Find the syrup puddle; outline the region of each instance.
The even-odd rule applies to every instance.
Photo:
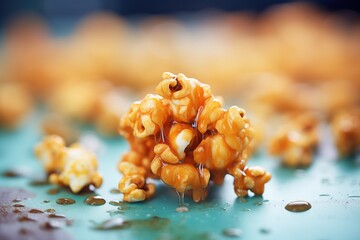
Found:
[[[293,212],[303,212],[308,210],[312,207],[310,203],[305,201],[295,201],[288,203],[285,207],[286,210]]]

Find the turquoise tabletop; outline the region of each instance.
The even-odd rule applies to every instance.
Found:
[[[359,156],[338,160],[327,126],[323,126],[321,144],[312,165],[308,169],[295,170],[282,167],[276,159],[267,155],[264,149],[250,159],[249,165],[259,165],[265,167],[273,176],[272,180],[267,184],[264,195],[260,197],[237,198],[233,191],[231,177],[227,177],[223,186],[211,186],[207,200],[196,204],[187,196],[186,201],[189,205],[189,212],[177,213],[178,197],[174,190],[160,182],[156,182],[157,188],[155,197],[149,201],[133,204],[122,203],[117,206],[111,205],[109,201],[121,201],[122,195],[114,191],[121,176],[117,169],[116,165],[121,155],[129,149],[127,143],[122,138],[105,138],[97,136],[90,128],[85,130],[83,139],[93,146],[98,156],[100,171],[104,177],[104,184],[94,192],[105,198],[106,204],[99,206],[91,206],[84,203],[85,198],[93,193],[75,195],[63,188],[56,194],[50,194],[46,191],[56,188],[52,185],[43,185],[35,186],[30,183],[33,178],[44,174],[41,166],[33,154],[33,147],[41,138],[38,115],[34,114],[17,130],[13,132],[1,130],[0,135],[0,172],[15,168],[29,171],[30,177],[11,178],[1,175],[0,180],[0,188],[20,188],[36,194],[33,198],[20,202],[30,208],[43,209],[55,209],[57,213],[64,214],[73,223],[63,229],[74,239],[189,239],[309,239],[317,240],[360,239],[360,162]],[[292,212],[285,209],[286,205],[293,201],[305,201],[311,203],[311,209],[303,212]],[[114,218],[129,224],[117,229],[103,230],[96,228],[103,222]],[[67,197],[77,200],[75,204],[63,206],[56,203],[56,198]]]

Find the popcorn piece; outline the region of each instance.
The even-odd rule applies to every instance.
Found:
[[[61,172],[65,165],[62,160],[63,160],[61,157],[62,153],[66,147],[64,139],[56,135],[51,135],[44,138],[43,141],[36,145],[34,152],[35,152],[35,156],[40,160],[46,172],[49,174],[57,172]]]
[[[334,118],[331,123],[333,134],[335,139],[335,143],[341,156],[344,156],[352,154],[359,150],[360,146],[360,108],[356,108],[352,109],[338,113]]]
[[[201,83],[197,80],[192,78],[188,78],[183,74],[175,75],[171,73],[166,72],[162,75],[164,80],[156,87],[156,93],[165,98],[164,102],[169,103],[172,114],[175,121],[188,123],[194,120],[197,114],[200,107],[204,105],[205,101],[212,96],[210,86]]]
[[[69,186],[73,193],[77,193],[87,185],[92,184],[98,189],[102,184],[102,177],[97,171],[97,161],[95,155],[91,152],[78,144],[73,144],[69,147],[66,147],[64,141],[61,137],[54,135],[44,137],[44,140],[35,147],[35,155],[43,164],[46,171],[49,175],[49,182],[65,186]]]
[[[230,174],[234,176],[235,193],[240,196],[247,195],[248,190],[261,195],[264,191],[264,184],[270,180],[271,175],[261,168],[246,168],[245,165],[251,154],[254,145],[250,144],[254,137],[254,133],[249,120],[245,116],[245,111],[235,106],[231,107],[227,110],[222,108],[222,100],[213,96],[209,86],[182,74],[176,75],[169,73],[164,73],[162,82],[157,86],[156,90],[159,95],[148,95],[142,100],[132,104],[128,113],[121,119],[119,131],[130,143],[130,151],[122,157],[118,165],[119,169],[123,176],[119,183],[118,189],[124,194],[124,201],[132,202],[146,200],[154,194],[155,186],[146,183],[147,177],[159,178],[165,183],[175,189],[182,197],[186,191],[192,191],[192,198],[196,202],[206,199],[207,189],[210,180],[217,184],[223,184],[225,174]]]
[[[234,190],[237,196],[243,197],[248,195],[248,189],[256,195],[262,195],[264,191],[264,187],[267,182],[271,180],[271,174],[270,174],[260,167],[246,167],[244,159],[238,163],[233,166],[229,171],[234,177]]]
[[[32,100],[29,95],[21,85],[17,83],[4,82],[0,82],[0,126],[11,129],[17,127],[27,114],[30,110],[32,106]]]
[[[292,122],[287,126],[286,126],[277,133],[271,141],[269,147],[269,153],[275,155],[280,155],[282,159],[283,164],[289,167],[305,167],[309,166],[312,162],[314,148],[317,146],[319,140],[318,139],[317,127],[318,121],[313,115],[309,114],[303,114],[291,120]]]

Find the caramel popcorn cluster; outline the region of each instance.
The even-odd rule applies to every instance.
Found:
[[[56,135],[51,135],[44,138],[42,142],[35,147],[35,155],[41,162],[46,172],[48,173],[50,182],[56,184],[67,186],[69,186],[72,192],[77,193],[87,186],[91,184],[98,188],[102,185],[102,178],[97,170],[98,166],[96,158],[94,154],[77,143],[73,144],[69,147],[66,147],[65,142],[62,138]]]
[[[124,195],[124,201],[133,202],[146,200],[155,194],[155,185],[146,183],[147,178],[158,178],[181,194],[191,189],[193,201],[197,202],[206,199],[207,191],[210,179],[216,184],[222,184],[226,174],[234,175],[234,191],[239,196],[247,196],[248,190],[260,195],[264,192],[264,186],[272,176],[260,167],[246,167],[246,163],[253,147],[251,143],[254,133],[249,120],[245,116],[245,111],[239,107],[233,106],[227,110],[222,107],[222,101],[212,95],[210,86],[202,83],[195,79],[189,78],[182,74],[175,75],[171,73],[165,72],[162,80],[156,88],[156,95],[149,94],[143,99],[132,104],[128,113],[121,119],[119,133],[127,139],[130,145],[130,151],[124,155],[118,164],[118,168],[123,176],[119,183],[118,188]]]
[[[280,155],[283,165],[290,167],[305,167],[309,166],[312,162],[315,147],[318,145],[319,140],[318,129],[318,120],[313,114],[309,113],[303,113],[303,114],[292,117],[287,126],[283,126],[273,137],[270,142],[269,149],[269,153],[273,155]]]
[[[340,154],[340,155],[345,156],[350,155],[354,153],[359,150],[360,146],[360,108],[355,108],[345,111],[343,111],[335,115],[334,119],[332,120],[331,125],[333,133],[335,139],[335,143]]]

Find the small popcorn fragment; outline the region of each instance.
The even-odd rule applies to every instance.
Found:
[[[360,108],[355,108],[337,113],[331,122],[331,126],[333,134],[335,139],[335,143],[340,155],[347,156],[356,153],[360,148]]]
[[[97,170],[98,166],[97,159],[93,153],[79,144],[75,143],[66,148],[65,142],[62,138],[56,135],[45,136],[42,142],[36,145],[35,150],[35,154],[42,164],[49,177],[49,181],[52,183],[65,186],[69,186],[72,192],[77,193],[81,191],[86,186],[93,185],[98,189],[102,184],[102,178]]]

